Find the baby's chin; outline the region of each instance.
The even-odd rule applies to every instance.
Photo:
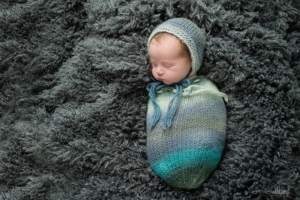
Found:
[[[175,83],[180,82],[180,81],[175,82],[174,80],[170,80],[166,79],[155,78],[156,80],[162,82],[166,85],[171,85]]]
[[[167,81],[163,81],[163,83],[167,85],[171,85],[175,83],[173,82]]]
[[[164,80],[166,79],[162,80],[158,80],[162,82],[166,85],[171,85],[175,83],[176,83],[176,82],[168,80]]]

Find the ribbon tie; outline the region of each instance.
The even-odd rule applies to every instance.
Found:
[[[165,130],[171,126],[172,124],[172,120],[175,114],[181,98],[183,89],[184,88],[188,87],[190,84],[190,80],[186,78],[177,83],[171,85],[176,87],[176,92],[174,96],[169,103],[166,115],[163,120],[163,129]],[[168,86],[162,82],[153,82],[148,84],[146,88],[149,93],[149,97],[150,97],[153,103],[154,109],[154,114],[153,118],[151,122],[150,129],[151,129],[156,125],[159,120],[161,116],[161,111],[160,107],[156,101],[155,98],[155,93],[156,91]]]

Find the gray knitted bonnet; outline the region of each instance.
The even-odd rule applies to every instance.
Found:
[[[162,32],[166,32],[174,35],[178,38],[185,44],[186,44],[190,52],[190,53],[192,60],[192,69],[189,75],[193,74],[199,70],[202,63],[203,55],[203,50],[204,52],[206,38],[204,34],[196,24],[189,20],[185,18],[174,18],[164,22],[161,24],[156,28],[154,30],[151,34],[148,40],[148,47],[153,37],[157,34]]]

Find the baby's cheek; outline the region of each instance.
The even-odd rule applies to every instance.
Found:
[[[151,72],[154,77],[154,75],[155,71],[153,67],[152,66]]]
[[[177,78],[175,79],[181,79],[179,81],[185,78],[185,71],[181,70],[179,70],[173,73],[175,75],[173,76]]]
[[[177,72],[175,73],[170,73],[169,77],[170,77],[171,80],[175,83],[180,81],[184,78],[183,75],[179,72],[180,73]]]

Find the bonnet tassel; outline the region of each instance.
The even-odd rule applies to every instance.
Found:
[[[170,127],[171,127],[173,118],[177,110],[177,108],[181,99],[182,95],[183,89],[184,88],[188,87],[190,84],[190,80],[186,78],[179,82],[171,85],[174,85],[176,89],[176,92],[174,96],[169,103],[167,111],[162,123],[163,129],[165,130]],[[161,116],[161,111],[160,107],[156,101],[155,96],[155,92],[167,86],[169,86],[161,82],[153,82],[148,84],[146,88],[149,93],[149,97],[151,98],[154,108],[154,114],[150,125],[150,129],[151,129],[156,125],[159,120]]]

